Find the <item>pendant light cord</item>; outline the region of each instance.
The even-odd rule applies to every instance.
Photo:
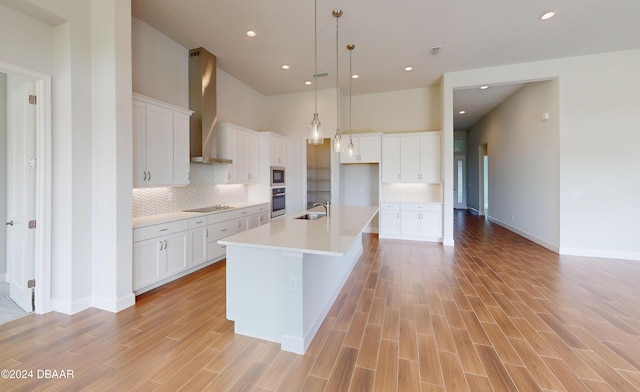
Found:
[[[339,72],[338,59],[338,54],[339,54],[338,50],[339,22],[339,18],[342,12],[338,14],[334,12],[335,17],[336,15],[336,129],[339,134],[339,111],[338,113],[339,107],[339,80],[338,76]]]
[[[314,46],[315,50],[314,55],[314,84],[315,95],[314,108],[314,113],[317,114],[317,51],[318,53],[317,44],[317,0],[314,0]]]

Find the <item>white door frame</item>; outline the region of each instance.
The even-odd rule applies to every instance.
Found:
[[[36,157],[37,161],[36,176],[36,194],[35,217],[37,223],[35,237],[35,260],[34,267],[36,283],[35,292],[35,312],[40,315],[51,311],[51,176],[51,76],[8,63],[0,61],[0,72],[13,74],[34,80],[36,87],[36,94],[38,101],[36,107]]]

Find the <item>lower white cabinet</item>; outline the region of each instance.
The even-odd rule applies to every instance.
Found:
[[[178,221],[164,224],[145,227],[134,231],[133,258],[133,290],[139,289],[186,269],[189,262],[188,221]]]
[[[204,214],[197,217],[141,227],[133,230],[133,290],[138,294],[195,270],[200,266],[219,260],[225,256],[225,246],[217,244],[218,240],[240,232],[269,222],[269,203],[249,207],[233,209],[208,215]]]
[[[207,216],[203,217],[193,218],[189,220],[189,233],[190,249],[191,249],[189,266],[195,266],[204,263],[209,260],[207,251],[208,245],[208,239]]]
[[[400,204],[396,203],[381,203],[379,212],[380,216],[380,226],[379,230],[381,235],[391,235],[396,236],[400,234]]]
[[[442,238],[442,205],[435,203],[381,203],[380,212],[381,221],[380,226],[380,237],[423,241],[440,241]]]

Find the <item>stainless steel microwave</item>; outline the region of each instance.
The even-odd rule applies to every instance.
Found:
[[[271,166],[271,171],[270,169],[271,175],[271,185],[272,187],[277,186],[282,187],[280,186],[285,186],[285,168],[283,167],[275,166]]]

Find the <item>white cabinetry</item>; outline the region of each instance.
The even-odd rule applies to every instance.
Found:
[[[381,154],[381,135],[358,135],[351,138],[354,145],[354,153],[350,156],[346,149],[340,153],[340,163],[346,164],[349,163],[379,163]],[[348,144],[348,140],[345,139],[345,144]]]
[[[382,140],[381,172],[381,179],[383,183],[392,183],[401,181],[401,138],[398,136],[384,136]]]
[[[380,208],[380,232],[381,236],[387,235],[392,236],[398,236],[400,233],[400,205],[397,203],[381,203]]]
[[[274,134],[270,136],[270,166],[286,166],[286,138]]]
[[[189,183],[189,117],[192,112],[188,110],[134,93],[132,114],[133,122],[133,182],[135,187],[185,185]]]
[[[389,238],[424,241],[441,241],[442,237],[442,204],[436,203],[380,203],[380,238]]]
[[[221,259],[225,256],[225,247],[217,243],[218,240],[240,232],[269,222],[270,208],[268,202],[244,208],[238,208],[159,224],[155,224],[133,229],[133,290],[138,294],[180,277]]]
[[[190,251],[191,249],[189,266],[195,266],[204,263],[209,260],[207,251],[208,243],[208,239],[207,216],[202,217],[189,219],[189,231]]]
[[[217,125],[218,149],[218,157],[233,160],[232,164],[223,164],[215,166],[215,179],[216,183],[230,184],[234,183],[249,184],[258,182],[259,178],[259,136],[257,132],[239,126],[234,124],[224,122]]]
[[[407,183],[441,183],[441,155],[440,132],[423,132],[425,133],[406,134],[387,136],[383,137],[382,150],[382,183],[400,182]]]
[[[189,259],[188,236],[188,222],[184,220],[144,227],[133,231],[133,289],[136,290],[154,283],[166,277],[177,273],[187,268]]]

